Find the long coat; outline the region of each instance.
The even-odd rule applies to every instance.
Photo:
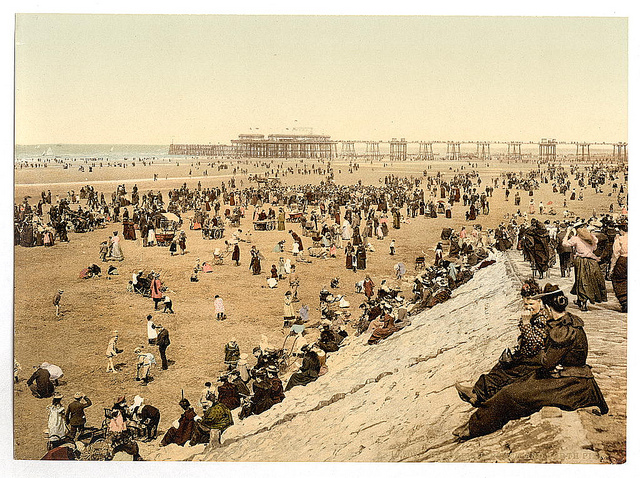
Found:
[[[161,292],[162,285],[161,281],[156,278],[152,280],[151,287],[151,298],[156,299],[161,299],[163,296],[162,290]]]
[[[310,351],[305,354],[300,370],[292,375],[289,380],[285,389],[285,392],[298,385],[306,385],[318,379],[321,366],[319,357],[314,351]]]
[[[161,446],[165,446],[174,443],[182,446],[191,439],[194,425],[194,419],[196,414],[193,408],[188,408],[181,416],[179,420],[179,428],[172,427],[167,431],[161,442]]]
[[[365,279],[363,286],[364,288],[364,293],[367,298],[371,298],[374,294],[374,289],[375,285],[371,279]]]
[[[240,395],[236,387],[233,383],[225,382],[218,387],[218,401],[224,404],[228,409],[232,410],[239,407],[241,403]]]
[[[549,335],[541,356],[540,367],[525,380],[519,381],[506,386],[483,404],[471,417],[469,421],[470,436],[474,437],[488,434],[500,429],[509,421],[531,415],[546,406],[557,407],[563,410],[570,411],[586,407],[597,406],[602,414],[608,413],[608,406],[586,362],[588,347],[587,337],[583,329],[583,322],[579,317],[567,313],[558,319],[548,321]]]
[[[50,378],[50,373],[47,369],[39,368],[32,375],[27,382],[28,387],[29,385],[30,387],[35,380],[35,387],[36,391],[40,398],[45,398],[49,397],[53,394],[54,390],[54,386]]]

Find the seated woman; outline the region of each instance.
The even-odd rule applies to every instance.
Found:
[[[221,440],[221,434],[234,423],[230,409],[223,402],[215,401],[215,396],[213,405],[205,411],[201,420],[196,421],[193,430],[189,444],[192,446],[201,443],[208,443],[214,446],[219,445]]]
[[[127,430],[126,422],[129,418],[128,410],[125,397],[122,396],[117,399],[112,408],[111,419],[109,425],[109,431],[116,434],[119,434]]]
[[[506,385],[525,378],[539,368],[539,356],[542,350],[547,334],[547,312],[540,297],[541,290],[535,280],[530,279],[522,285],[521,293],[525,313],[519,323],[520,333],[517,344],[513,352],[509,349],[505,350],[496,365],[486,374],[481,375],[473,387],[466,387],[457,382],[455,386],[461,399],[468,402],[474,406],[478,406],[490,398]]]
[[[318,379],[321,366],[319,355],[308,346],[303,346],[300,351],[304,353],[303,361],[299,371],[293,374],[290,378],[285,389],[285,393],[293,388],[300,385],[304,386]]]
[[[182,399],[179,403],[180,407],[184,410],[179,420],[167,431],[162,440],[160,446],[166,446],[170,444],[175,443],[180,446],[184,446],[185,443],[190,440],[195,422],[194,421],[196,414],[187,399]]]
[[[376,344],[401,329],[394,325],[394,320],[393,316],[389,314],[391,311],[389,306],[385,306],[385,313],[382,319],[383,323],[382,327],[377,328],[373,331],[371,336],[368,341],[368,345]]]
[[[569,301],[557,285],[546,284],[543,294],[533,297],[541,298],[550,311],[550,318],[547,323],[548,329],[548,337],[540,354],[540,364],[536,371],[523,380],[506,385],[474,412],[467,423],[455,429],[453,433],[460,441],[492,433],[500,429],[509,421],[528,416],[547,406],[556,407],[568,411],[594,406],[599,408],[599,414],[607,414],[609,409],[586,361],[588,350],[588,342],[583,327],[584,323],[580,318],[565,311]]]
[[[330,327],[330,324],[323,324],[323,329],[321,332],[320,337],[316,345],[321,349],[326,352],[334,352],[338,350],[342,337],[337,335]]]

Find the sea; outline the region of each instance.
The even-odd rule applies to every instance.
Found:
[[[71,159],[117,160],[148,159],[162,160],[173,157],[168,154],[169,145],[122,144],[40,144],[36,145],[15,145],[15,162],[36,160],[44,158]]]
[[[152,159],[156,162],[161,163],[177,156],[168,155],[169,145],[125,144],[39,144],[35,145],[15,145],[15,162],[26,161],[36,161],[43,158],[54,159],[76,159],[113,160]],[[576,146],[572,144],[557,144],[557,153],[559,157],[568,157],[576,155]],[[538,156],[538,145],[533,143],[522,144],[522,155],[534,159]],[[591,156],[611,155],[611,146],[607,145],[593,144],[591,148]],[[503,144],[491,144],[491,153],[498,156],[507,154],[507,146]],[[461,152],[463,156],[476,153],[477,146],[472,143],[462,143]],[[438,144],[433,147],[435,155],[443,159],[446,155],[446,144]],[[415,143],[409,143],[407,153],[412,154],[417,154],[419,145]],[[388,154],[388,145],[381,143],[379,151],[383,154]],[[364,145],[357,144],[357,154],[364,154]]]

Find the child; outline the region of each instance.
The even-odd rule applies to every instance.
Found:
[[[216,320],[222,320],[227,317],[225,317],[225,310],[223,300],[219,295],[216,295],[214,299],[214,306],[216,314]]]
[[[100,258],[102,262],[106,262],[107,261],[107,257],[109,250],[108,242],[107,241],[103,241],[100,246],[99,255]]]
[[[114,367],[113,359],[117,354],[123,351],[117,348],[118,336],[118,331],[114,331],[109,341],[106,353],[107,360],[108,360],[106,372],[110,372],[117,373]]]
[[[172,308],[172,301],[168,296],[164,296],[164,306],[163,313],[169,313],[173,314],[174,312]]]

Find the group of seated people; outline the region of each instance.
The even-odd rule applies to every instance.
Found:
[[[188,400],[184,399],[180,402],[183,412],[180,418],[165,435],[160,445],[164,446],[173,443],[194,445],[200,443],[219,443],[222,432],[233,424],[232,410],[239,409],[238,418],[242,420],[252,415],[261,414],[285,399],[285,393],[297,386],[304,386],[318,379],[326,370],[326,354],[337,350],[347,334],[343,329],[335,331],[326,319],[321,325],[320,337],[315,343],[309,344],[301,338],[302,345],[296,348],[294,343],[290,356],[285,349],[277,350],[268,346],[259,346],[252,349],[256,363],[252,368],[247,365],[248,354],[241,354],[237,344],[233,338],[225,347],[225,362],[228,366],[228,370],[220,375],[217,390],[207,381],[198,404],[202,409],[202,417],[198,416]],[[285,388],[280,377],[281,371],[286,368],[288,356],[302,360],[299,368],[290,376]],[[291,333],[291,337],[301,337],[302,331],[294,326]],[[211,433],[215,429],[215,437],[211,439]]]
[[[132,405],[128,406],[125,396],[117,398],[112,408],[106,411],[109,419],[109,431],[116,435],[129,432],[135,430],[141,435],[145,437],[144,441],[150,441],[156,438],[160,419],[160,412],[156,407],[144,403],[144,399],[136,394]]]

